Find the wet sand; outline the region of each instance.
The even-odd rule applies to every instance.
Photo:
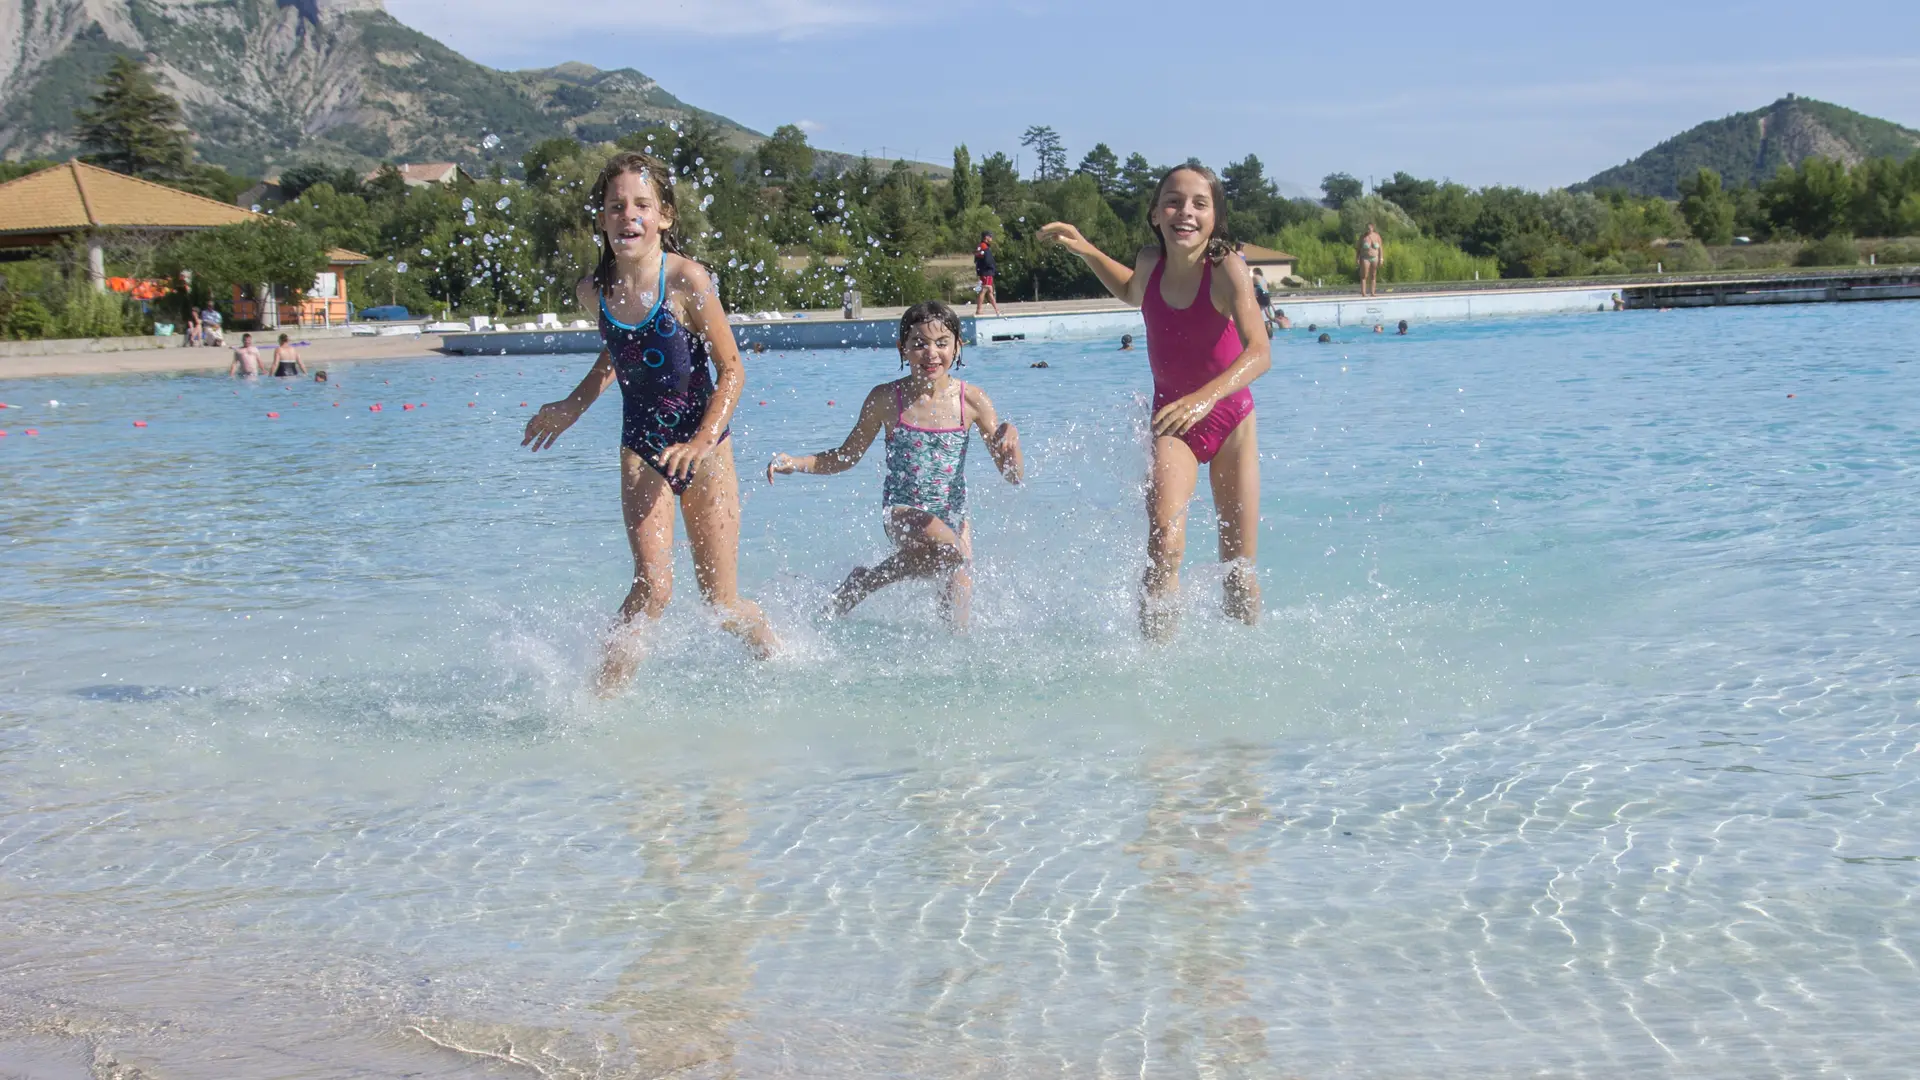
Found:
[[[212,371],[225,372],[231,365],[233,349],[201,347],[111,352],[50,354],[41,356],[0,357],[0,379],[88,375]],[[310,373],[334,362],[440,358],[442,341],[438,334],[400,337],[340,337],[317,340],[298,349]],[[272,342],[260,347],[263,365],[271,365]]]

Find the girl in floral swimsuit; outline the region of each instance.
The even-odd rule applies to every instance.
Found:
[[[912,367],[909,376],[874,387],[866,397],[854,427],[838,448],[798,458],[777,453],[768,466],[767,478],[795,472],[829,475],[849,470],[884,430],[887,473],[882,497],[886,533],[896,550],[876,567],[856,567],[836,592],[833,613],[845,614],[873,592],[907,578],[947,576],[944,605],[956,629],[966,628],[971,591],[971,554],[964,470],[972,429],[977,428],[997,467],[1010,484],[1020,482],[1023,458],[1014,425],[1000,421],[986,393],[951,376],[960,361],[960,318],[944,304],[929,301],[910,308],[900,322],[898,345],[903,364]]]

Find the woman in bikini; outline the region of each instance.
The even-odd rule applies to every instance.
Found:
[[[1142,309],[1154,382],[1152,466],[1147,487],[1149,557],[1139,615],[1143,634],[1157,640],[1169,637],[1177,623],[1178,574],[1184,557],[1187,507],[1197,485],[1200,466],[1207,465],[1218,520],[1220,558],[1228,565],[1223,603],[1229,615],[1251,624],[1257,621],[1261,602],[1255,572],[1259,518],[1259,457],[1250,384],[1270,368],[1269,342],[1247,265],[1227,241],[1223,186],[1209,169],[1186,164],[1170,170],[1159,183],[1148,221],[1159,241],[1142,249],[1131,268],[1105,255],[1069,223],[1044,225],[1039,235],[1081,257],[1116,297]]]
[[[1377,296],[1377,277],[1383,256],[1382,238],[1373,222],[1368,222],[1366,234],[1357,243],[1357,253],[1361,283],[1361,293],[1362,297]]]

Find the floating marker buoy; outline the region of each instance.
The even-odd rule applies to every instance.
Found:
[[[527,407],[528,403],[524,401],[520,403],[520,407]]]
[[[759,403],[760,406],[767,406],[767,401],[763,400],[760,400]]]
[[[414,406],[417,408],[425,408],[425,403],[418,403]]]
[[[28,436],[37,436],[39,433],[37,429],[29,428],[24,430],[24,434]]]
[[[1796,395],[1790,393],[1786,395],[1789,398],[1794,398],[1795,396]]]
[[[473,402],[469,402],[468,405],[469,408],[476,407],[477,403]]]
[[[827,403],[828,406],[831,407],[835,406],[835,401],[829,400]]]
[[[403,411],[410,411],[415,407],[411,404],[407,404],[403,403]]]
[[[136,428],[144,428],[148,426],[146,421],[139,421],[137,420],[132,422],[132,426]]]
[[[376,403],[369,406],[369,411],[376,412],[382,411],[382,406]]]
[[[0,410],[11,407],[5,403],[0,402]]]
[[[6,437],[8,433],[4,430],[0,430],[0,437]]]
[[[276,419],[280,417],[280,413],[271,411],[266,414],[267,418],[272,419]]]
[[[336,401],[332,403],[333,408],[334,407],[339,407],[339,402]]]

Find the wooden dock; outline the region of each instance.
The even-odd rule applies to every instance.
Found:
[[[1920,268],[1898,268],[1794,272],[1771,275],[1621,286],[1618,290],[1628,309],[1665,309],[1669,308],[1841,302],[1875,300],[1920,299]]]

